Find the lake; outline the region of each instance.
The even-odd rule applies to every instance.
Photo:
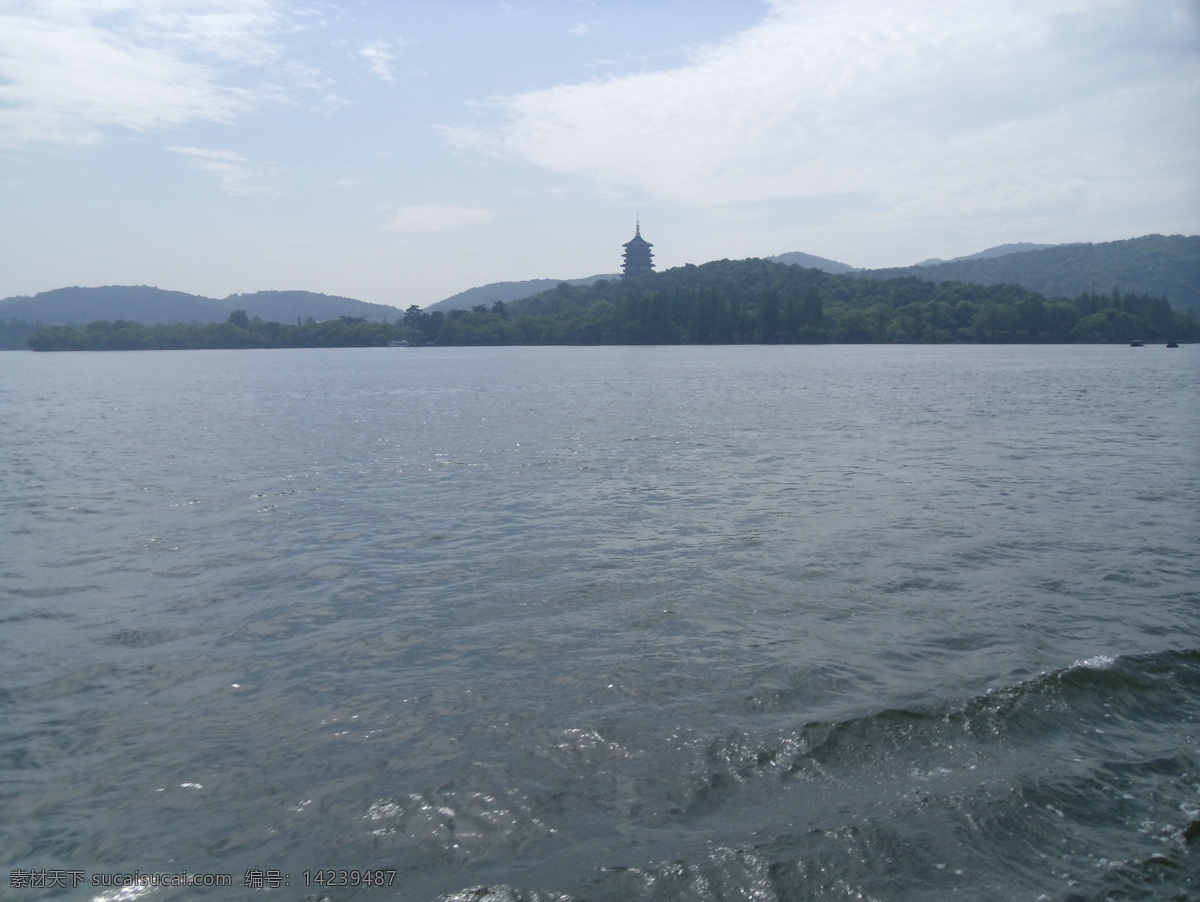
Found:
[[[1100,346],[737,346],[733,347],[463,348],[0,354],[0,859],[9,873],[9,898],[111,901],[189,898],[478,902],[625,902],[629,900],[1174,900],[1200,895],[1200,359],[1195,348]]]

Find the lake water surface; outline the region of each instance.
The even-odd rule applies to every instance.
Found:
[[[1200,898],[1200,350],[1153,347],[758,347],[401,349],[0,355],[0,855],[7,898],[93,900],[205,898],[524,902],[692,900],[1112,900]],[[229,874],[229,887],[161,886],[128,875],[186,873],[203,882]]]

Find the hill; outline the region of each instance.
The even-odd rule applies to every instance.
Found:
[[[1200,307],[1200,236],[1151,235],[1138,238],[1111,242],[1050,246],[989,256],[975,255],[945,262],[907,267],[856,271],[861,278],[884,279],[911,276],[935,282],[949,281],[987,285],[1008,284],[1019,285],[1048,297],[1075,297],[1084,293],[1109,293],[1115,288],[1127,293],[1167,297],[1175,306]]]
[[[346,316],[365,317],[370,321],[393,320],[403,315],[398,308],[305,291],[264,291],[216,299],[146,286],[107,286],[103,287],[68,287],[40,293],[34,296],[18,296],[0,300],[0,319],[80,325],[95,321],[126,321],[150,324],[224,321],[233,310],[245,310],[249,317],[286,322],[310,317],[319,321]]]
[[[1008,243],[948,261],[933,258],[909,267],[880,270],[864,270],[848,264],[804,252],[794,251],[767,257],[768,261],[814,269],[833,274],[857,273],[882,278],[890,278],[896,275],[917,275],[921,278],[934,280],[955,279],[962,281],[979,281],[972,278],[963,278],[952,275],[943,276],[929,270],[936,266],[986,260],[1037,250],[1050,249],[1056,246],[1030,243]],[[492,283],[470,289],[424,307],[426,314],[438,311],[467,310],[479,305],[490,306],[497,301],[508,303],[535,295],[552,289],[562,282],[575,286],[587,286],[602,280],[620,279],[620,274],[606,274],[571,280],[543,279]],[[1100,288],[1081,288],[1067,293],[1073,296],[1086,290],[1101,290]],[[999,279],[982,283],[997,284],[1013,280]],[[1109,292],[1114,285],[1109,284],[1101,289]],[[1130,290],[1134,289],[1131,281]]]
[[[296,319],[306,319],[310,317],[318,322],[343,317],[365,317],[368,322],[394,321],[403,315],[403,311],[393,306],[366,302],[350,298],[303,291],[261,291],[250,294],[233,294],[219,302],[227,315],[231,310],[244,309],[248,316],[270,321],[289,322]]]
[[[493,283],[461,292],[409,317],[398,308],[305,291],[264,291],[215,299],[145,286],[72,287],[0,301],[0,348],[24,348],[28,337],[44,324],[129,323],[224,323],[235,309],[268,323],[331,322],[341,318],[403,324],[399,339],[430,343],[594,343],[598,341],[864,341],[1029,340],[1033,341],[1118,340],[1124,335],[1193,337],[1191,324],[1179,330],[1172,325],[1169,300],[1176,308],[1200,310],[1200,236],[1152,235],[1115,242],[1051,246],[1006,244],[950,261],[889,269],[864,270],[799,251],[761,260],[683,266],[627,281],[614,274],[567,280],[542,279]],[[1013,311],[1024,300],[1023,325],[986,325],[997,310]],[[657,306],[669,294],[678,319],[667,329]],[[659,318],[647,326],[631,298],[641,298]],[[781,326],[766,298],[781,293]],[[1019,287],[1026,295],[983,291],[987,287]],[[323,332],[301,338],[320,343],[334,340]],[[470,312],[472,320],[450,322],[451,315]],[[498,300],[513,308],[500,314],[492,309]],[[825,312],[818,317],[811,308],[819,301]],[[944,322],[946,310],[953,310],[956,322]],[[440,333],[443,319],[451,327]]]
[[[938,283],[909,276],[887,279],[865,278],[855,273],[840,274],[757,259],[680,266],[630,279],[602,279],[588,286],[561,282],[546,292],[514,301],[429,313],[414,307],[386,325],[345,316],[322,322],[280,323],[238,316],[210,324],[141,325],[133,322],[93,322],[83,328],[49,326],[28,337],[34,350],[103,350],[455,345],[644,344],[915,342],[931,343],[1195,341],[1200,338],[1200,320],[1171,306],[1165,297],[1113,292],[1052,299],[1014,284],[985,285],[946,281]]]
[[[921,267],[953,262],[992,258],[1010,254],[1053,247],[1054,245],[1027,243],[1008,243],[983,250],[974,254],[953,258],[949,261],[941,258],[930,258],[915,265]]]
[[[1165,297],[1114,291],[1052,299],[1012,283],[985,285],[947,281],[936,282],[910,275],[887,279],[864,277],[857,273],[837,274],[758,258],[682,266],[628,279],[601,280],[589,286],[562,283],[540,294],[495,306],[405,315],[403,326],[411,343],[447,345],[796,343],[851,342],[995,343],[1000,342],[1068,343],[1072,342],[1193,341],[1200,337],[1200,322],[1185,311],[1173,309]]]
[[[426,313],[438,311],[445,313],[451,310],[467,310],[479,305],[490,306],[497,301],[508,303],[535,295],[552,289],[563,282],[575,286],[588,286],[602,280],[613,280],[621,278],[621,274],[614,273],[567,280],[557,279],[537,279],[491,283],[464,291],[423,308]],[[857,267],[808,253],[796,251],[765,258],[769,261],[815,269],[834,274],[841,274],[859,271]],[[1027,244],[1012,244],[990,249],[973,256],[989,256],[1046,246]]]
[[[169,291],[147,286],[106,286],[92,288],[70,287],[43,292],[31,297],[19,296],[0,300],[0,317],[44,322],[81,324],[99,320],[124,320],[144,322],[170,322],[209,321],[228,316],[229,310],[221,314],[216,300],[176,291]]]
[[[766,258],[769,261],[816,269],[835,274],[840,274],[854,271],[858,268],[840,262],[802,252],[790,252]]]
[[[534,295],[553,288],[564,282],[570,285],[590,285],[601,280],[619,278],[619,274],[604,274],[568,280],[556,279],[538,279],[491,283],[470,289],[429,305],[423,309],[428,313],[436,311],[467,310],[479,305],[492,306],[496,301],[509,302]]]

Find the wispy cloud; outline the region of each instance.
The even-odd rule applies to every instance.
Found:
[[[284,20],[271,0],[69,0],[17,2],[0,7],[0,144],[12,147],[39,142],[86,144],[97,142],[111,126],[144,132],[199,120],[227,122],[267,99],[278,99],[280,89],[261,79],[246,79],[245,69],[259,70],[279,60],[275,37]]]
[[[396,56],[389,50],[388,42],[382,41],[374,41],[360,49],[359,54],[366,60],[371,71],[383,81],[397,81],[392,72],[391,65]]]
[[[567,30],[570,35],[580,37],[584,37],[593,34],[598,27],[602,24],[600,20],[592,20],[588,21],[580,21]]]
[[[486,209],[460,206],[436,205],[407,206],[396,208],[383,227],[390,231],[417,233],[443,231],[459,227],[482,224],[494,218],[494,213]]]
[[[1051,203],[1077,203],[1089,194],[1122,191],[1131,169],[1195,173],[1185,158],[1200,136],[1196,118],[1200,65],[1196,4],[1187,0],[1148,4],[1118,0],[1064,0],[1035,4],[1004,0],[983,7],[955,2],[868,0],[776,0],[763,23],[721,44],[701,50],[684,66],[666,71],[561,86],[494,100],[502,122],[493,128],[446,128],[452,145],[564,172],[653,198],[709,206],[836,195],[920,214],[937,209],[965,211],[964,205],[1010,214]],[[1138,160],[1129,158],[1130,133],[1143,135]]]
[[[190,166],[209,173],[216,177],[222,190],[231,195],[248,195],[275,196],[283,193],[280,187],[278,170],[274,166],[253,163],[244,156],[234,151],[181,146],[169,148],[183,157]]]

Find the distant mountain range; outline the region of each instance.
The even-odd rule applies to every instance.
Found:
[[[341,316],[365,317],[370,321],[394,320],[402,317],[402,311],[395,307],[305,291],[262,291],[249,294],[233,294],[221,300],[146,286],[63,287],[30,296],[19,296],[0,300],[0,319],[19,319],[32,322],[81,324],[101,320],[121,320],[151,324],[179,322],[221,322],[236,310],[244,310],[249,317],[258,317],[266,321],[289,322],[310,317],[318,321],[335,319]]]
[[[856,271],[856,275],[876,279],[911,277],[934,282],[951,281],[984,284],[1015,284],[1050,297],[1076,297],[1084,293],[1110,293],[1115,287],[1125,294],[1143,294],[1167,298],[1177,307],[1200,307],[1200,236],[1153,235],[1104,243],[1047,246],[1005,245],[966,258],[907,267]]]
[[[542,279],[492,283],[467,290],[423,308],[428,312],[467,309],[479,305],[489,306],[497,301],[508,302],[532,296],[554,287],[564,281],[573,285],[590,285],[600,280],[620,278],[620,272],[570,280]],[[821,270],[833,274],[858,273],[867,274],[871,272],[845,263],[802,252],[789,252],[765,258],[769,261]],[[1023,243],[1000,245],[953,261],[981,259],[1049,247],[1045,245]],[[942,259],[933,258],[916,266],[924,266],[945,263]]]
[[[954,281],[989,285],[1015,284],[1050,297],[1076,297],[1083,293],[1109,293],[1116,287],[1122,292],[1169,298],[1175,307],[1200,308],[1200,236],[1149,236],[1107,243],[1055,245],[1005,244],[947,262],[930,260],[910,267],[868,270],[798,251],[765,258],[771,261],[870,279],[908,277],[933,282]],[[342,317],[365,317],[369,322],[394,321],[404,316],[400,308],[304,291],[263,291],[217,299],[145,286],[70,287],[0,300],[0,326],[7,322],[84,324],[95,320],[121,320],[151,324],[177,322],[223,322],[234,310],[244,310],[248,316],[285,323],[312,318],[319,321]],[[545,279],[494,283],[473,288],[426,307],[425,312],[464,309],[532,296],[565,282],[572,285],[591,285],[600,280],[620,278],[616,273],[567,280]],[[24,347],[25,327],[0,335],[0,347]]]
[[[423,309],[428,312],[440,311],[444,313],[458,309],[466,310],[479,305],[490,306],[497,301],[509,302],[533,296],[555,287],[564,282],[571,285],[591,285],[598,281],[622,278],[620,272],[593,276],[580,279],[537,279],[520,281],[491,283],[470,289],[432,304]],[[857,271],[852,266],[801,252],[793,252],[766,259],[777,262],[819,269],[836,274]]]
[[[1178,307],[1200,307],[1200,236],[1152,235],[1127,240],[1090,244],[1049,245],[1029,243],[1008,243],[947,261],[934,258],[906,268],[865,269],[799,251],[764,258],[773,262],[876,279],[911,277],[934,282],[953,281],[984,284],[1015,284],[1050,297],[1076,297],[1085,292],[1108,293],[1117,287],[1121,292],[1167,297]],[[563,282],[589,285],[601,279],[619,278],[619,273],[576,280],[548,279],[494,283],[474,288],[428,306],[426,311],[463,309],[531,296]]]

